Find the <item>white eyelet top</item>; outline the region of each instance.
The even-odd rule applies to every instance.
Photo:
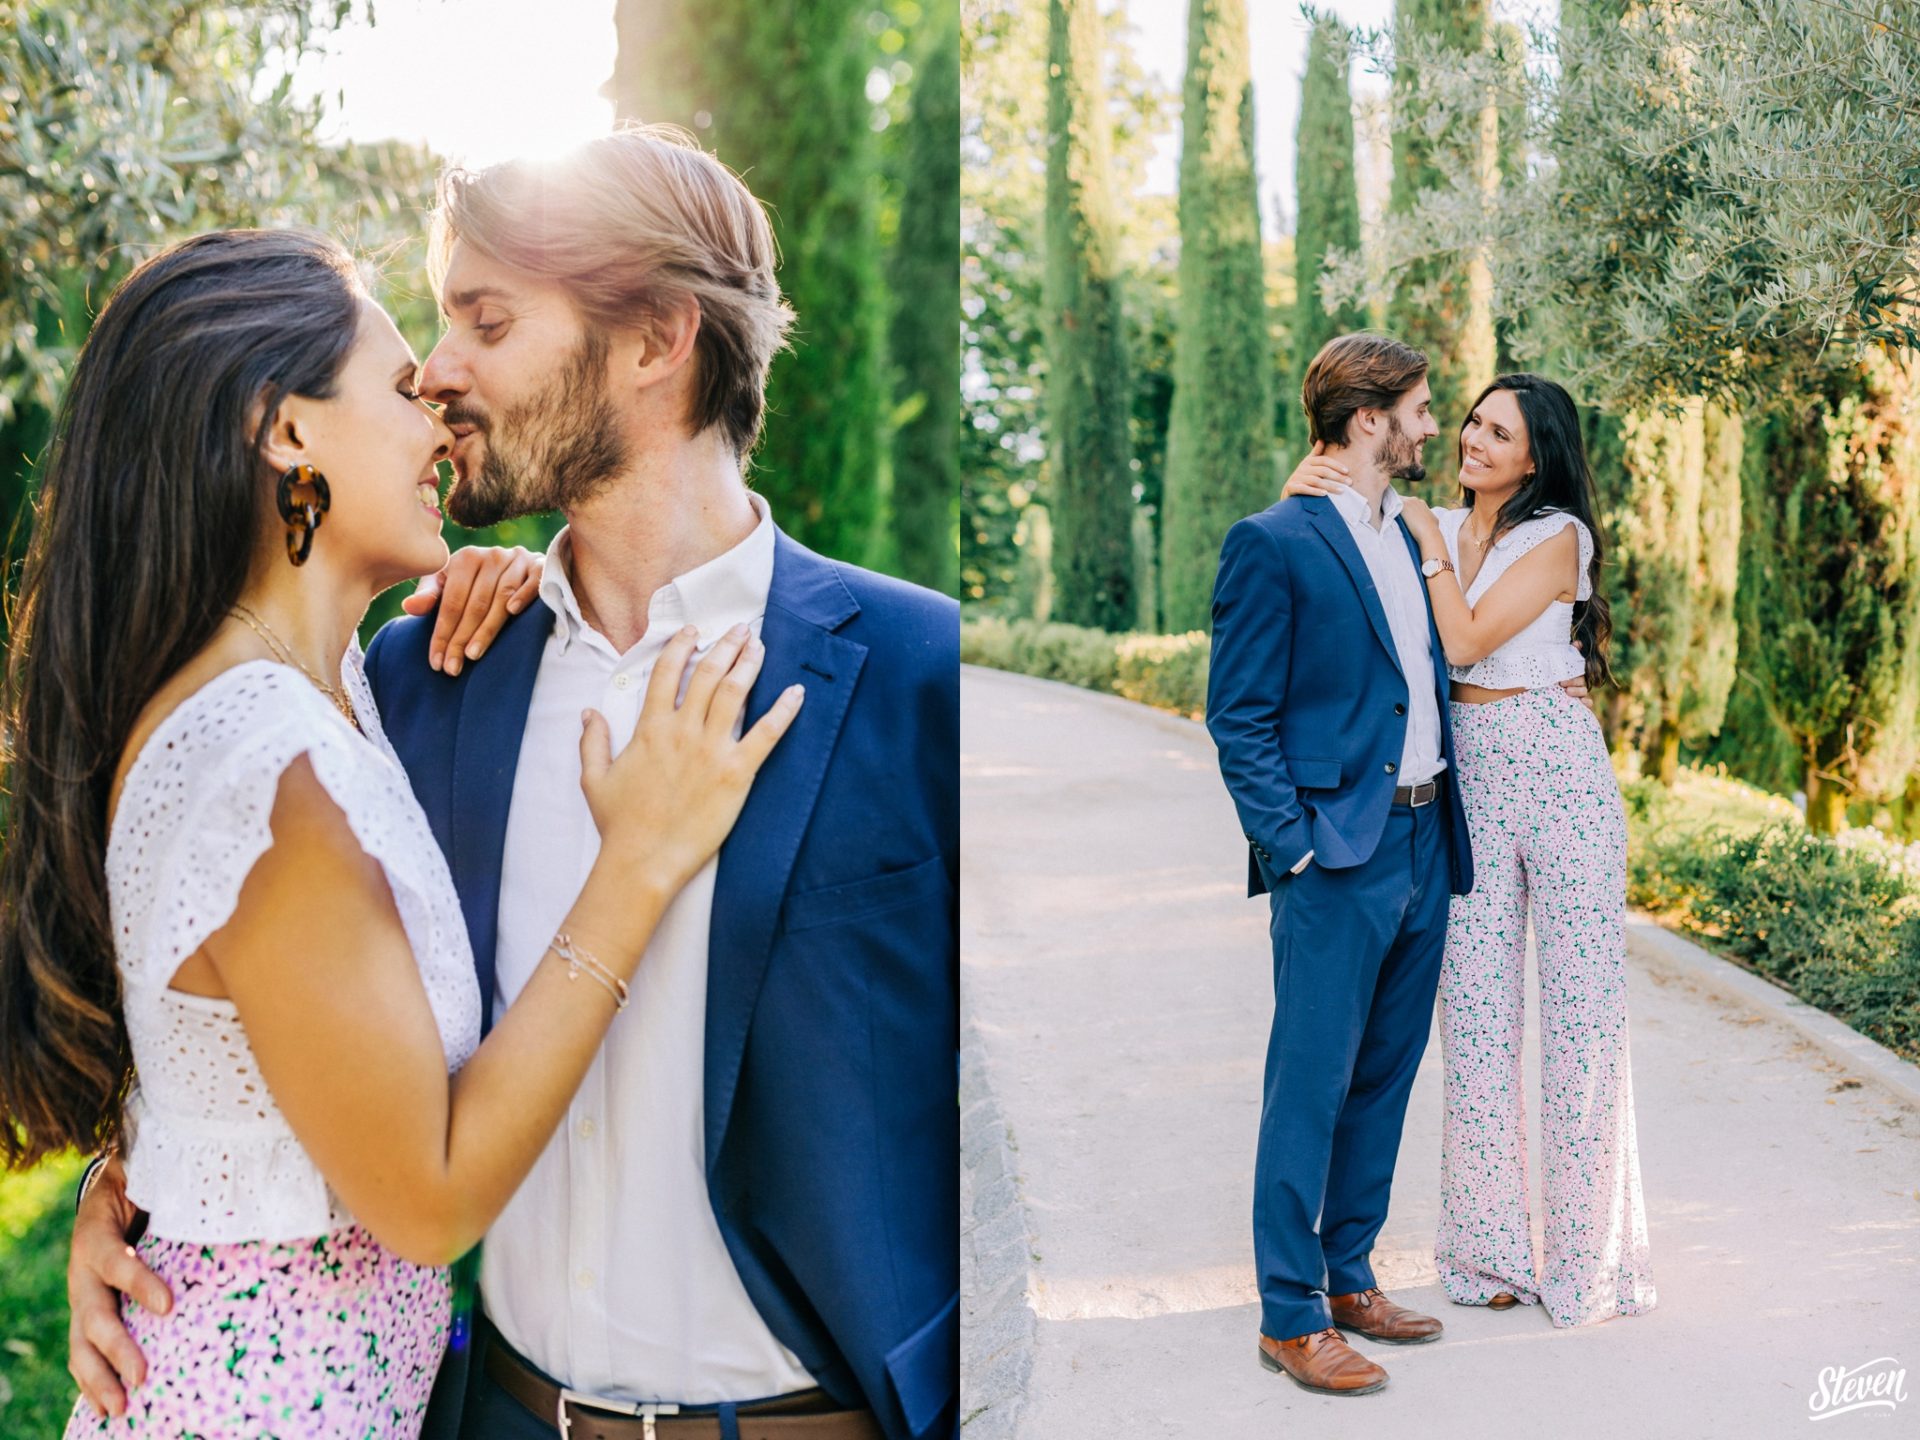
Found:
[[[272,843],[270,820],[281,775],[302,754],[366,851],[381,864],[419,967],[450,1072],[463,1065],[479,1045],[480,1003],[467,932],[446,861],[377,718],[357,643],[342,665],[342,676],[365,734],[358,734],[304,675],[271,661],[246,662],[217,676],[171,711],[147,740],[128,771],[108,839],[106,869],[124,1008],[138,1080],[128,1113],[127,1190],[159,1237],[202,1242],[283,1241],[320,1235],[354,1223],[295,1136],[269,1093],[232,1002],[168,989],[179,966],[231,917],[248,872]],[[312,896],[313,921],[324,924],[329,897]],[[299,964],[299,936],[288,935],[286,963]]]
[[[1451,680],[1492,689],[1543,688],[1584,674],[1586,660],[1572,643],[1574,602],[1554,600],[1531,622],[1492,653],[1470,666],[1448,665]],[[1568,511],[1549,511],[1531,517],[1496,539],[1464,597],[1472,608],[1515,561],[1570,525],[1577,531],[1579,558],[1578,599],[1585,602],[1592,594],[1589,569],[1595,546],[1587,527]],[[1458,575],[1460,530],[1470,512],[1467,508],[1437,508],[1434,512]]]

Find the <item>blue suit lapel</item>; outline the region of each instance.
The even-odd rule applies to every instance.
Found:
[[[1430,591],[1424,590],[1429,628],[1429,644],[1435,682],[1436,697],[1441,724],[1444,756],[1451,762],[1452,750],[1450,719],[1450,677],[1443,643],[1437,628]],[[1418,546],[1402,517],[1395,520],[1417,571],[1423,561]]]
[[[1446,676],[1446,665],[1444,647],[1437,628],[1430,591],[1426,591],[1423,581],[1423,594],[1426,601],[1425,609],[1429,623],[1429,641],[1436,677]],[[1423,562],[1418,545],[1402,518],[1396,517],[1396,522],[1417,574]]]
[[[860,608],[833,566],[776,530],[775,566],[762,634],[767,656],[747,704],[746,723],[751,727],[789,684],[804,684],[807,694],[799,715],[756,778],[738,822],[720,851],[711,919],[704,1075],[706,1162],[711,1175],[732,1108],[752,1013],[765,975],[788,882],[868,649],[835,633]]]
[[[1400,669],[1400,661],[1383,605],[1364,559],[1360,554],[1344,519],[1329,501],[1319,496],[1309,496],[1302,499],[1315,526],[1332,547],[1344,565],[1357,589],[1372,627],[1396,669]]]
[[[485,1025],[490,1028],[494,1003],[499,895],[505,831],[531,695],[554,616],[547,604],[537,603],[502,631],[484,660],[484,683],[466,683],[456,723],[451,806],[449,867],[461,900],[475,961]]]

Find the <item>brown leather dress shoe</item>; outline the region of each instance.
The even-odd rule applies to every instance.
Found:
[[[1261,1334],[1258,1347],[1262,1365],[1268,1370],[1288,1375],[1303,1388],[1316,1393],[1339,1396],[1369,1394],[1384,1388],[1389,1377],[1385,1370],[1350,1347],[1337,1331],[1331,1328],[1280,1341]]]
[[[1519,1303],[1516,1295],[1505,1291],[1494,1294],[1486,1303],[1487,1308],[1498,1311],[1512,1308]]]
[[[1438,1319],[1417,1313],[1390,1301],[1377,1286],[1355,1294],[1327,1296],[1332,1317],[1336,1326],[1384,1343],[1401,1344],[1428,1343],[1442,1337],[1443,1325]]]

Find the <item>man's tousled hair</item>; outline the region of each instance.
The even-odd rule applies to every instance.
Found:
[[[1303,382],[1302,401],[1312,441],[1343,446],[1348,443],[1348,426],[1353,415],[1362,408],[1389,410],[1426,375],[1429,366],[1426,354],[1398,340],[1372,333],[1354,333],[1336,337],[1325,344],[1310,363]]]
[[[606,332],[647,328],[690,300],[700,309],[695,351],[695,391],[688,422],[694,435],[718,426],[737,454],[747,456],[761,433],[767,372],[794,319],[774,277],[777,249],[767,215],[741,179],[676,126],[629,124],[551,163],[516,159],[477,170],[450,168],[439,180],[428,265],[436,292],[441,292],[452,247],[459,240],[510,266],[562,286],[590,329]]]

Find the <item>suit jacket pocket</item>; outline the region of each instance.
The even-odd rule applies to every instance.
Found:
[[[1289,758],[1285,762],[1288,775],[1296,789],[1331,789],[1339,786],[1341,775],[1341,761],[1336,758]]]
[[[945,894],[949,884],[943,859],[936,856],[912,867],[833,886],[823,887],[789,895],[784,908],[784,929],[787,934],[864,918]]]

